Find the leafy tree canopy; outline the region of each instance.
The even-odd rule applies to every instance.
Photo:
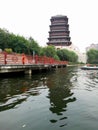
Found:
[[[87,62],[93,64],[98,64],[98,50],[94,49],[90,49],[87,53]]]
[[[71,51],[70,51],[67,49],[59,49],[61,50],[57,50],[57,55],[59,56],[60,60],[66,60],[72,62],[77,62],[78,58],[77,54],[75,52]]]
[[[37,42],[31,37],[28,39],[25,38],[25,37],[18,35],[12,34],[14,33],[10,33],[5,29],[0,29],[0,47],[2,50],[6,50],[4,49],[8,48],[12,49],[13,52],[22,53],[28,54],[32,54],[33,52],[33,51],[37,54],[39,54],[40,50],[40,48]]]
[[[3,50],[7,50],[9,52],[23,53],[31,55],[35,54],[43,56],[51,57],[58,60],[64,60],[62,61],[66,60],[72,62],[77,62],[78,57],[75,52],[67,50],[68,49],[62,49],[58,50],[57,51],[55,47],[51,45],[52,46],[40,47],[38,44],[32,37],[29,37],[28,39],[22,36],[13,34],[14,33],[8,33],[10,32],[5,29],[0,29],[0,48]],[[94,52],[93,52],[94,54],[89,54],[88,52],[88,56],[93,59],[94,59],[95,54],[96,54],[96,57],[98,57],[98,55]]]

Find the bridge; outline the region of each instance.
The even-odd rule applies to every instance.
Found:
[[[49,57],[44,56],[40,56],[36,55],[34,56],[23,54],[11,53],[1,52],[0,55],[0,74],[5,73],[20,72],[29,73],[27,74],[32,74],[33,71],[38,70],[36,71],[46,70],[50,70],[56,68],[62,67],[66,67],[68,63],[67,61],[59,61]]]

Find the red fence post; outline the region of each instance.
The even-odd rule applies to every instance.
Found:
[[[44,64],[46,64],[46,56],[44,56]]]
[[[39,56],[35,55],[35,64],[39,63],[38,62],[38,57]]]
[[[68,61],[63,61],[55,60],[55,59],[51,57],[41,56],[35,55],[34,57],[26,55],[24,53],[20,55],[19,54],[8,54],[7,52],[3,52],[1,58],[0,62],[1,61],[0,63],[2,63],[6,65],[7,64],[16,64],[14,63],[21,64],[29,64],[27,63],[32,64],[32,63],[35,64],[33,63],[37,64],[41,64],[39,63],[44,64],[46,64],[57,65],[55,64],[60,65],[67,65],[68,63]],[[17,56],[19,55],[19,57]]]
[[[4,52],[4,64],[7,64],[7,54],[8,53]]]

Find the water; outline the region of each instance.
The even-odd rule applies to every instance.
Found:
[[[38,74],[30,76],[27,75],[22,77],[21,76],[17,77],[9,78],[0,78],[0,130],[66,130],[97,130],[98,128],[98,122],[97,124],[98,118],[98,71],[94,70],[81,70],[80,68],[76,67],[69,67],[67,68],[59,69],[55,71],[46,73]]]

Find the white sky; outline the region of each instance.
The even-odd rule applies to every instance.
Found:
[[[30,36],[36,40],[40,46],[46,46],[47,41],[48,42],[47,38],[49,37],[48,31],[49,33],[49,25],[51,24],[50,21],[51,16],[60,15],[66,15],[69,19],[69,25],[70,35],[72,43],[78,47],[82,51],[84,51],[85,47],[86,47],[93,43],[97,44],[98,42],[98,0],[0,0],[0,28],[4,28],[8,30],[10,32],[21,35],[25,37],[30,37]]]

